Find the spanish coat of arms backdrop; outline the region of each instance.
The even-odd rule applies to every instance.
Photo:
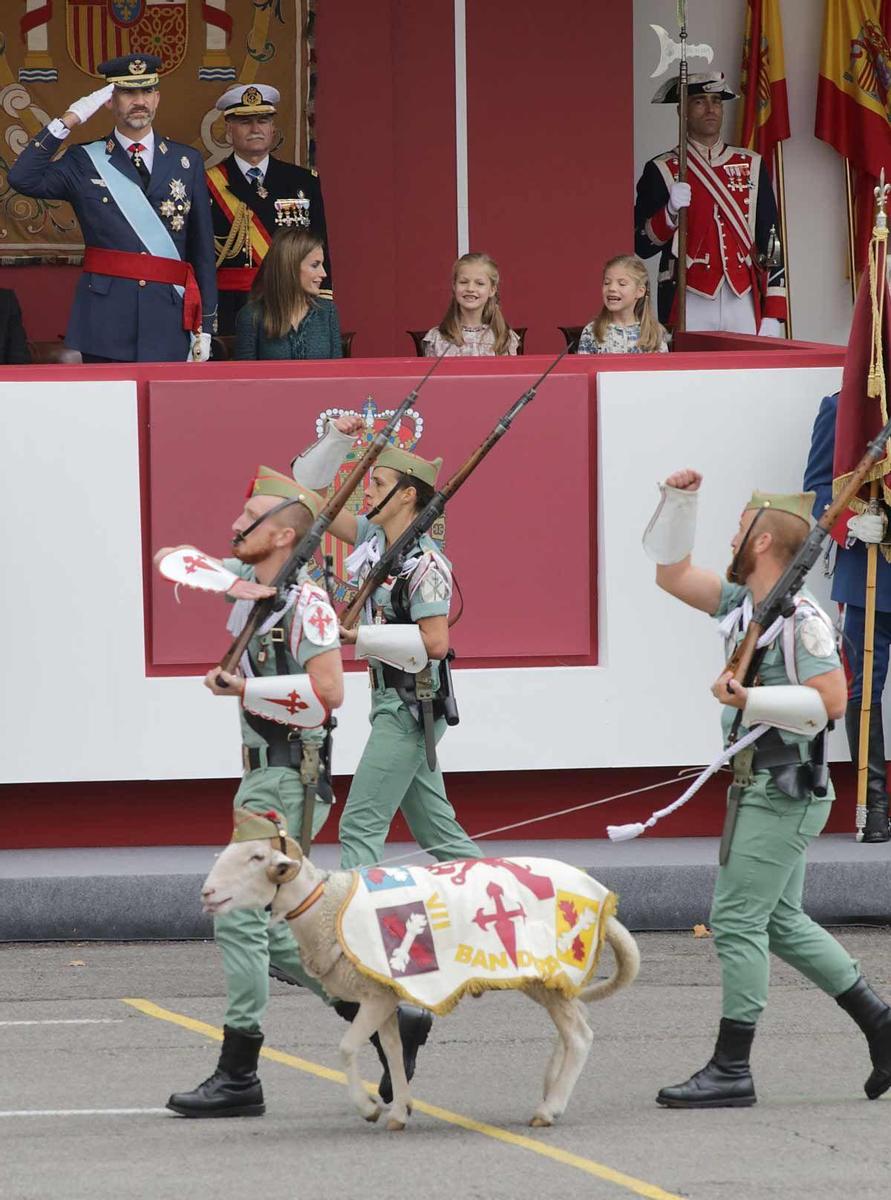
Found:
[[[79,261],[84,244],[74,214],[66,203],[26,198],[8,188],[7,173],[23,145],[51,119],[60,116],[70,102],[102,85],[98,63],[131,52],[161,56],[161,102],[155,122],[157,133],[200,149],[211,166],[230,153],[224,139],[224,121],[213,105],[225,89],[236,83],[264,83],[277,87],[281,94],[277,125],[282,140],[277,152],[283,158],[312,166],[311,119],[311,52],[314,0],[5,0],[0,8],[0,261],[7,265],[32,261]],[[100,112],[70,136],[72,144],[104,137],[110,131],[110,115]]]

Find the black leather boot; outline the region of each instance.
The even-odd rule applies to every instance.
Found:
[[[751,1048],[756,1024],[723,1018],[720,1023],[719,1032],[713,1056],[706,1066],[682,1084],[661,1089],[657,1096],[657,1102],[663,1106],[681,1108],[744,1107],[754,1105],[756,1098],[749,1062]]]
[[[837,1003],[856,1023],[866,1037],[873,1069],[864,1086],[865,1093],[869,1099],[877,1099],[891,1087],[891,1008],[876,995],[861,976],[853,986],[836,998]]]
[[[432,1024],[433,1018],[430,1012],[414,1005],[400,1004],[397,1010],[397,1016],[403,1049],[403,1060],[406,1077],[409,1082],[415,1074],[417,1054],[420,1047],[426,1043]],[[392,1083],[386,1056],[377,1033],[370,1037],[384,1070],[377,1092],[384,1103],[391,1104],[393,1097]],[[345,1020],[352,1022],[358,1011],[358,1004],[338,1000],[333,1006],[336,1012]]]
[[[260,1050],[264,1039],[262,1033],[238,1030],[225,1026],[223,1045],[215,1073],[192,1091],[172,1094],[167,1103],[167,1108],[185,1117],[204,1118],[250,1116],[261,1116],[266,1113],[261,1084],[256,1072]]]
[[[867,812],[862,841],[866,843],[883,843],[891,840],[891,826],[889,822],[889,811],[882,711],[880,703],[871,708],[867,764]],[[859,744],[860,710],[859,704],[850,704],[845,715],[845,725],[852,762],[856,765],[859,760]]]

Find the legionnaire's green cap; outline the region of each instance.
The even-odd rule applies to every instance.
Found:
[[[377,459],[376,466],[389,468],[403,474],[416,477],[434,488],[442,463],[442,458],[437,458],[431,461],[426,460],[407,451],[393,447],[387,447]]]
[[[732,100],[738,98],[729,86],[722,72],[691,72],[688,77],[687,99],[702,95],[715,95],[724,100]],[[650,103],[678,104],[679,90],[678,79],[676,75],[661,84]]]
[[[252,840],[277,839],[284,830],[284,820],[279,814],[271,811],[265,815],[261,815],[242,808],[237,808],[234,813],[235,821],[231,842],[242,842]]]
[[[285,499],[294,499],[300,501],[311,513],[314,519],[318,516],[324,504],[323,498],[314,491],[304,486],[300,482],[269,467],[260,465],[248,488],[247,497],[262,495],[276,496]]]
[[[161,58],[151,54],[129,54],[100,63],[97,69],[99,74],[105,77],[107,82],[120,89],[131,90],[154,88],[159,84],[159,70],[161,66]]]
[[[754,511],[768,509],[787,513],[800,519],[810,526],[813,508],[816,497],[816,492],[793,493],[789,494],[760,492],[756,490],[745,507],[744,511]]]

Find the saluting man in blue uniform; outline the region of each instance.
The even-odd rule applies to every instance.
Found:
[[[126,55],[99,65],[107,84],[73,103],[60,119],[53,120],[26,146],[9,172],[10,185],[26,196],[69,201],[79,219],[85,242],[84,262],[66,337],[66,345],[81,352],[85,362],[124,361],[206,361],[210,356],[211,335],[215,330],[217,296],[212,223],[202,157],[194,148],[155,135],[152,126],[159,102],[159,58],[151,55]],[[110,110],[115,125],[108,137],[72,148],[56,162],[51,161],[72,129],[103,108]]]

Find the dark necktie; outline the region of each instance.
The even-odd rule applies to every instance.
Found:
[[[140,178],[143,191],[147,190],[150,179],[150,173],[141,155],[146,148],[140,143],[133,143],[128,148],[128,152],[131,156],[131,160]]]

